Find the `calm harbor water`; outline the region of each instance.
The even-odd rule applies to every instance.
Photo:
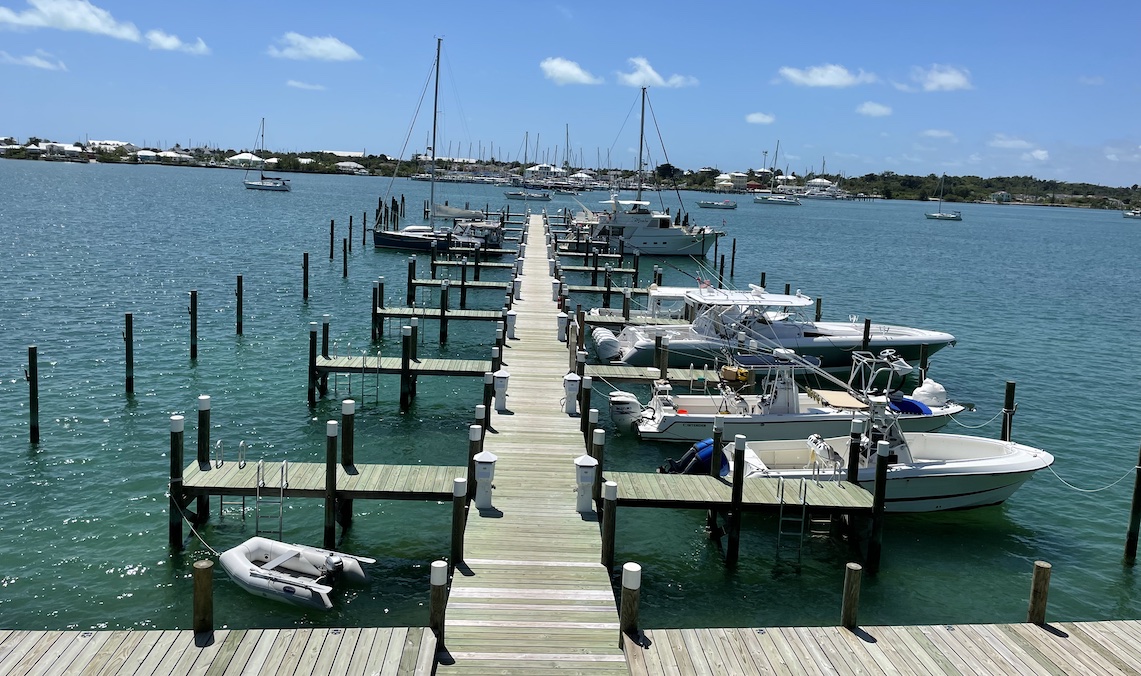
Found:
[[[389,188],[387,178],[295,175],[290,195],[242,190],[239,171],[0,161],[0,622],[3,627],[25,629],[186,627],[190,620],[190,564],[210,553],[197,539],[173,557],[166,545],[169,415],[186,414],[188,458],[194,451],[197,395],[212,395],[212,439],[222,439],[232,461],[239,441],[250,444],[249,459],[315,461],[324,457],[324,420],[339,417],[339,398],[357,398],[358,462],[463,464],[467,426],[482,389],[469,379],[428,379],[411,413],[399,415],[395,379],[341,378],[335,395],[309,409],[304,398],[308,324],[330,313],[337,354],[394,352],[399,340],[369,341],[370,281],[385,275],[390,303],[402,303],[406,255],[360,246],[360,219]],[[1141,230],[1115,212],[963,204],[962,223],[927,222],[918,202],[808,203],[798,209],[756,205],[739,196],[737,211],[693,209],[692,217],[724,227],[738,244],[734,286],[756,283],[765,271],[770,289],[792,288],[823,297],[825,319],[860,317],[950,331],[960,342],[932,358],[932,374],[955,398],[978,406],[962,423],[982,426],[1000,411],[1005,380],[1018,382],[1014,439],[1052,451],[1058,475],[1081,489],[1103,488],[1131,472],[1141,439],[1141,411],[1126,397],[1140,380],[1141,286],[1131,261]],[[882,572],[864,583],[860,619],[865,624],[998,622],[1023,620],[1033,560],[1054,564],[1049,617],[1078,620],[1141,617],[1138,582],[1121,561],[1133,476],[1100,493],[1079,492],[1044,470],[1002,506],[960,513],[890,517],[886,526]],[[619,512],[618,558],[643,564],[642,621],[645,626],[763,626],[837,623],[846,546],[823,539],[809,542],[799,576],[775,562],[775,519],[746,519],[740,567],[728,573],[697,512],[628,509]],[[447,554],[450,511],[446,504],[356,502],[355,523],[338,548],[378,558],[371,585],[338,594],[337,609],[322,615],[250,597],[217,573],[216,622],[236,627],[426,624],[427,564]],[[612,440],[607,460],[618,470],[649,470],[685,448],[658,447],[623,436]],[[323,512],[318,500],[287,500],[284,539],[318,544]],[[454,357],[484,356],[493,336],[484,328],[456,326],[446,347],[425,343],[424,354]],[[253,535],[253,519],[217,518],[217,499],[201,538],[219,552]],[[24,377],[28,345],[39,347],[41,443],[28,443],[28,387]],[[500,188],[448,185],[439,192],[453,203],[503,205]],[[125,396],[123,325],[126,312],[134,313],[136,395]],[[199,293],[199,359],[189,360],[188,297],[192,288]],[[393,191],[417,211],[428,185],[398,180]],[[351,214],[356,225],[348,279],[342,278],[340,244]],[[235,276],[244,275],[244,336],[235,336]],[[668,283],[699,272],[694,262],[666,261]],[[301,302],[301,258],[310,251],[310,301]],[[337,220],[337,257],[328,261],[328,222]],[[998,421],[974,430],[946,429],[997,438]],[[689,208],[710,195],[682,193]],[[471,297],[490,308],[499,298],[489,294]],[[548,210],[574,204],[558,197]]]

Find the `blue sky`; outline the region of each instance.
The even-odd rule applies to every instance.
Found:
[[[1141,6],[1140,2],[774,3],[657,3],[421,2],[128,2],[109,0],[0,0],[0,134],[58,140],[111,139],[162,147],[205,143],[233,149],[253,148],[261,117],[266,117],[266,145],[278,150],[354,150],[399,155],[412,128],[405,155],[424,149],[431,119],[431,95],[421,103],[438,36],[444,38],[438,154],[521,159],[525,134],[530,140],[529,158],[562,159],[569,125],[570,145],[586,164],[632,168],[636,164],[639,86],[646,83],[657,126],[646,124],[651,162],[696,169],[708,165],[727,171],[761,167],[781,143],[779,166],[798,175],[811,170],[856,175],[887,170],[909,174],[1024,175],[1118,186],[1141,183]]]

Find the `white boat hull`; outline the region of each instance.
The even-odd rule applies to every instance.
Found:
[[[884,508],[891,512],[929,512],[967,509],[1000,504],[1008,498],[1037,471],[1052,464],[1054,456],[1044,451],[1017,443],[953,434],[905,433],[911,458],[902,458],[888,468]],[[814,456],[803,439],[793,442],[748,442],[746,448],[746,478],[766,477],[791,479],[842,480],[846,477],[848,440],[845,436],[825,440],[838,454],[830,459]],[[874,490],[875,455],[868,464],[862,461],[857,480],[868,490]],[[734,448],[730,443],[723,451],[731,456]]]

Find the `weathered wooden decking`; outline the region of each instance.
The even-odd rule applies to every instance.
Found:
[[[618,505],[632,507],[669,507],[693,509],[725,509],[730,503],[732,486],[728,480],[705,475],[661,474],[605,471],[604,478],[618,483]],[[800,494],[802,483],[805,491],[804,503],[810,510],[821,513],[856,513],[871,512],[873,495],[861,486],[839,481],[785,480],[784,484],[783,505],[801,506]],[[770,511],[782,505],[781,478],[756,478],[743,481],[742,511]]]
[[[466,477],[467,466],[397,465],[366,464],[346,467],[338,463],[336,484],[338,497],[349,499],[452,500],[454,478]],[[211,464],[201,467],[195,461],[184,470],[182,490],[187,495],[255,496],[258,491],[257,463],[248,463],[243,468],[236,462],[227,462],[218,469]],[[324,463],[289,463],[287,485],[283,492],[285,497],[325,498],[325,477],[326,467]],[[278,494],[282,487],[281,463],[265,464],[262,492]]]
[[[585,374],[603,382],[618,383],[651,383],[661,377],[660,369],[656,367],[649,367],[618,365],[594,365],[588,364],[585,368]],[[667,368],[667,378],[671,383],[682,384],[688,384],[690,388],[699,387],[701,383],[714,384],[720,381],[720,374],[715,369],[675,368]]]
[[[351,356],[333,357],[318,356],[314,365],[318,374],[329,373],[378,374],[396,375],[402,372],[402,357]],[[482,378],[490,369],[492,361],[469,359],[460,360],[440,359],[415,359],[410,362],[409,368],[412,375],[444,376],[472,376]]]
[[[197,636],[189,630],[153,631],[22,631],[0,630],[0,673],[10,676],[72,674],[127,674],[164,676],[198,674],[349,674],[431,675],[436,645],[435,635],[424,627],[405,628],[289,629],[218,630],[209,635]]]
[[[631,676],[651,676],[683,674],[733,675],[776,674],[822,676],[836,674],[1018,674],[1023,676],[1085,674],[1141,674],[1141,621],[1105,621],[1072,623],[1062,622],[1050,625],[1014,624],[900,626],[861,627],[853,631],[838,627],[670,629],[646,630],[641,646],[625,641]]]
[[[568,417],[560,404],[567,361],[559,342],[546,259],[533,255],[526,257],[520,300],[515,301],[517,340],[509,341],[504,358],[510,372],[506,413],[495,412],[484,448],[498,456],[494,479],[493,509],[480,513],[473,508],[468,516],[463,560],[452,581],[438,673],[628,673],[624,657],[618,646],[618,618],[610,578],[600,561],[600,535],[594,516],[576,513],[574,458],[584,453],[578,418]],[[532,216],[530,237],[537,242],[542,235],[541,216]]]

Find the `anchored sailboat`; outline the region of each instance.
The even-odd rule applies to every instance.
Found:
[[[926,219],[953,221],[962,221],[961,212],[956,210],[944,212],[942,209],[944,185],[946,177],[945,172],[941,177],[939,183],[939,202],[938,211],[933,213],[925,213]]]
[[[272,191],[291,191],[291,186],[289,180],[278,177],[266,176],[263,169],[259,169],[259,180],[242,180],[246,189]],[[265,146],[264,141],[264,117],[262,117],[259,132],[257,150],[263,154]]]

